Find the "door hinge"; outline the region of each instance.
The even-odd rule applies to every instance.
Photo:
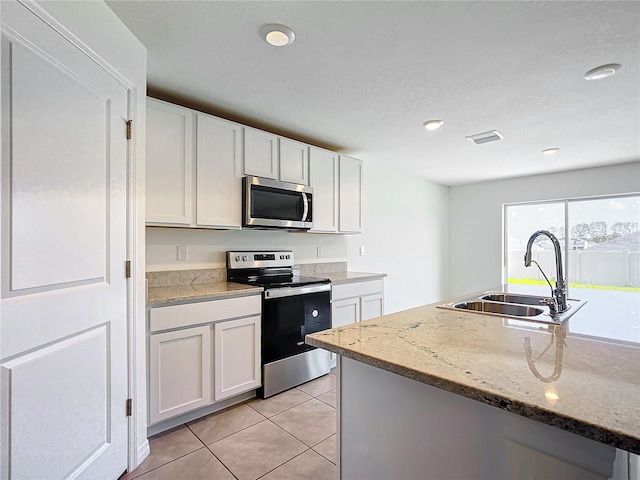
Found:
[[[131,416],[132,414],[132,400],[130,397],[126,402],[126,416]]]
[[[129,260],[128,259],[125,263],[125,274],[126,278],[131,278],[131,261]]]
[[[133,120],[128,120],[126,123],[126,137],[128,140],[132,139],[132,126]]]

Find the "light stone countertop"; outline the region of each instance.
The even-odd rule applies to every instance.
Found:
[[[571,322],[579,322],[581,315],[589,314],[586,307],[575,313],[566,326],[548,326],[538,323],[518,321],[517,327],[512,320],[475,313],[454,311],[435,308],[444,302],[433,304],[306,336],[307,343],[347,357],[409,378],[636,454],[640,454],[640,347],[633,343],[573,335],[570,328]],[[530,342],[532,355],[527,355],[525,346]]]
[[[373,280],[381,279],[387,276],[386,274],[376,273],[342,271],[343,272],[339,272],[317,273],[316,276],[329,279],[333,285]]]
[[[220,282],[165,286],[151,287],[148,288],[147,306],[150,307],[167,305],[184,302],[204,300],[213,300],[259,294],[264,290],[260,287],[221,281]]]

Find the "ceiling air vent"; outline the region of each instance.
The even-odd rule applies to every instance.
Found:
[[[481,144],[499,140],[505,137],[501,134],[495,130],[485,132],[465,137],[476,144]]]

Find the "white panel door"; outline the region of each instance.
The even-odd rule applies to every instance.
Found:
[[[336,328],[342,326],[351,324],[360,321],[360,298],[356,297],[332,302],[332,328]]]
[[[281,137],[279,140],[279,146],[280,180],[293,183],[307,185],[309,184],[308,161],[308,146],[304,143]]]
[[[192,222],[192,188],[193,150],[193,112],[185,108],[148,98],[147,103],[147,113],[146,170],[146,222],[153,224],[188,225]]]
[[[309,152],[309,178],[310,184],[313,188],[313,199],[312,203],[313,213],[313,226],[312,232],[337,232],[338,226],[338,155],[333,152],[315,147],[310,147]]]
[[[261,386],[261,358],[260,354],[261,320],[260,315],[246,318],[221,322],[214,324],[214,358],[215,372],[214,376],[215,390],[215,402]]]
[[[363,321],[382,316],[383,314],[383,294],[375,294],[361,297],[361,320]]]
[[[212,374],[211,335],[211,326],[204,326],[150,335],[149,340],[149,419],[152,424],[212,403],[211,402],[211,378]]]
[[[339,169],[339,231],[347,233],[358,233],[362,231],[362,200],[363,168],[362,161],[354,158],[344,156],[340,156]]]
[[[278,154],[277,145],[278,137],[273,134],[249,127],[244,127],[244,173],[247,175],[253,175],[278,180]]]
[[[127,285],[125,275],[127,236],[127,146],[128,90],[68,40],[20,3],[2,1],[1,158],[1,297],[0,344],[1,398],[0,433],[3,445],[0,478],[117,478],[127,469]]]
[[[241,125],[208,115],[202,114],[197,114],[197,154],[196,158],[197,166],[197,203],[196,207],[197,225],[202,226],[241,229],[241,208],[242,202],[241,193],[242,171],[241,144],[242,129]]]

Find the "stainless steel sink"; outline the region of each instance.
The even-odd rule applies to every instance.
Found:
[[[453,304],[455,308],[495,314],[499,314],[507,316],[528,317],[538,316],[544,313],[543,309],[530,306],[508,303],[501,303],[486,301],[464,301]]]
[[[483,300],[498,302],[519,304],[539,306],[542,305],[541,301],[548,297],[517,294],[490,292],[479,297]]]
[[[584,305],[586,301],[567,299],[568,310],[559,314],[552,315],[549,306],[543,303],[548,297],[500,292],[496,291],[490,291],[458,300],[458,301],[437,306],[438,308],[497,316],[504,318],[512,318],[549,324],[561,324],[565,322]]]

